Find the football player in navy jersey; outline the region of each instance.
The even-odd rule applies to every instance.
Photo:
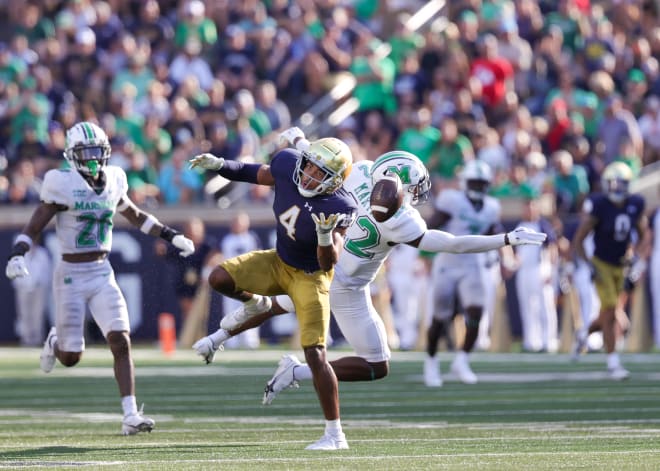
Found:
[[[602,330],[605,350],[607,354],[607,367],[610,378],[617,380],[626,379],[630,374],[622,365],[619,357],[615,350],[615,313],[618,299],[624,288],[624,267],[628,261],[626,257],[635,230],[636,232],[633,262],[635,271],[643,270],[648,250],[648,221],[644,213],[645,201],[641,195],[629,193],[629,185],[632,179],[632,171],[624,162],[613,162],[606,167],[602,176],[602,193],[594,193],[587,198],[583,206],[583,218],[573,238],[572,245],[576,255],[591,265],[594,276],[594,281],[601,304],[599,315],[589,327],[588,334]],[[585,238],[593,231],[594,241],[594,253],[590,260],[586,254],[583,245]],[[576,339],[577,351],[583,348],[586,341],[586,337]]]
[[[340,250],[343,245],[343,235],[354,219],[356,211],[356,201],[341,188],[352,167],[352,155],[347,145],[336,138],[323,138],[310,143],[299,129],[291,128],[299,135],[285,138],[295,143],[296,149],[282,149],[273,156],[270,164],[246,164],[235,161],[227,161],[207,153],[191,158],[191,166],[216,171],[222,176],[231,180],[274,186],[273,210],[277,221],[276,249],[255,251],[226,260],[213,270],[209,277],[210,286],[222,294],[244,302],[243,311],[248,318],[271,311],[272,302],[269,296],[288,294],[295,304],[302,345],[306,360],[312,370],[313,380],[326,420],[325,434],[321,439],[306,448],[314,450],[347,449],[348,445],[340,423],[337,379],[326,357],[326,340],[330,318],[329,289]]]

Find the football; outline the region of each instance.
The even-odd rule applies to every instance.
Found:
[[[403,202],[403,189],[401,181],[395,174],[390,176],[385,176],[374,184],[370,198],[370,206],[373,217],[378,222],[383,222],[387,220],[395,214],[401,206]]]

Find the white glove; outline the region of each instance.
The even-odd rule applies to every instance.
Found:
[[[547,236],[545,233],[541,233],[525,227],[518,227],[506,235],[510,246],[523,245],[540,245],[546,240]]]
[[[24,255],[14,255],[8,262],[6,268],[6,276],[12,280],[19,277],[24,277],[30,275],[26,265]]]
[[[214,156],[213,154],[208,153],[204,153],[196,156],[190,160],[190,169],[198,167],[207,170],[219,170],[223,167],[225,162],[224,158]]]
[[[194,253],[195,249],[194,244],[192,241],[181,234],[177,234],[179,235],[174,236],[172,240],[172,245],[181,250],[179,254],[182,257],[187,257]]]
[[[281,133],[279,137],[281,142],[290,145],[294,145],[297,150],[304,151],[308,149],[311,143],[305,138],[304,132],[300,128],[296,127],[291,127]],[[298,140],[296,143],[296,138]]]
[[[331,214],[326,217],[324,213],[322,212],[317,215],[312,213],[312,218],[316,226],[317,237],[319,246],[327,246],[332,245],[332,233],[339,223],[345,218],[345,214],[339,213]]]

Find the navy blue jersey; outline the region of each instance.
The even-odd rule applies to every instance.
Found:
[[[594,255],[605,262],[619,266],[623,265],[623,259],[631,240],[632,232],[636,227],[640,218],[643,214],[645,205],[644,199],[640,195],[634,194],[629,196],[621,206],[615,205],[605,194],[597,193],[589,196],[585,204],[585,211],[597,220],[594,230]]]
[[[348,227],[352,222],[356,214],[357,204],[351,195],[342,189],[330,195],[321,195],[310,198],[303,197],[298,191],[297,185],[293,182],[293,177],[299,152],[292,149],[284,149],[275,154],[270,164],[270,169],[275,181],[275,187],[273,208],[277,224],[277,236],[276,249],[279,256],[285,263],[295,268],[301,269],[307,272],[313,272],[320,269],[317,258],[317,238],[315,225],[310,214],[323,213],[327,216],[336,213],[347,214],[338,227]]]

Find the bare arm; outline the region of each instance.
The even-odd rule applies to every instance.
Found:
[[[338,228],[333,231],[333,243],[326,246],[317,245],[317,259],[322,270],[327,271],[331,270],[338,261],[339,254],[343,246],[346,228]]]
[[[584,241],[587,236],[594,228],[599,220],[590,215],[585,214],[582,219],[580,224],[572,240],[572,248],[577,257],[588,262],[589,258],[586,254],[584,248]]]
[[[56,214],[58,212],[65,209],[65,207],[56,204],[41,202],[32,215],[31,218],[24,228],[22,233],[32,238],[37,237]]]
[[[118,206],[119,212],[134,226],[139,228],[141,232],[155,237],[159,237],[165,240],[181,250],[178,254],[183,257],[187,257],[194,252],[194,245],[192,241],[175,230],[159,221],[155,216],[138,208],[125,194],[120,200]]]

